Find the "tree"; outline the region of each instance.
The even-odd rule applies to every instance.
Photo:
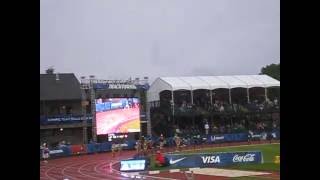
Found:
[[[266,66],[261,69],[261,73],[260,74],[270,75],[269,76],[280,81],[280,63],[278,64],[271,64]]]
[[[53,74],[55,69],[53,67],[49,67],[46,71],[46,74]]]

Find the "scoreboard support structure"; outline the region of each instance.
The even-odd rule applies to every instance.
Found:
[[[97,143],[97,135],[96,118],[95,113],[96,115],[96,106],[95,102],[96,96],[96,90],[101,89],[101,90],[106,89],[112,89],[116,88],[123,89],[137,89],[138,86],[143,87],[144,90],[147,90],[149,87],[146,77],[144,80],[139,80],[137,77],[135,81],[131,80],[104,80],[96,79],[95,76],[91,75],[88,80],[84,77],[81,77],[81,88],[84,92],[83,101],[87,100],[85,91],[89,91],[90,93],[91,108],[92,116],[92,140]],[[147,134],[151,136],[151,128],[149,110],[149,106],[147,102],[146,106],[147,128]],[[85,123],[87,123],[86,112],[87,111],[83,110],[84,122]],[[82,130],[86,135],[84,135],[84,141],[87,141],[87,129]],[[87,106],[83,106],[84,109]]]

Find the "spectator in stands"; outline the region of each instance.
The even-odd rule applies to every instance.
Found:
[[[264,107],[264,104],[259,104],[258,107],[260,111],[263,111]]]
[[[117,151],[121,152],[120,151],[121,144],[118,144],[114,141],[116,140],[111,140],[112,146],[111,144],[112,157],[115,157],[116,150]]]
[[[165,142],[165,140],[163,134],[161,134],[159,140],[160,151],[162,149],[163,149]]]
[[[239,108],[239,105],[235,104],[232,105],[234,111],[237,112],[238,112]]]
[[[135,148],[138,155],[139,155],[140,151],[140,148],[139,150],[140,146],[140,144],[139,140],[140,142],[139,138],[136,142]]]
[[[232,128],[232,132],[234,133],[238,133],[238,125],[239,124],[235,123]]]
[[[266,125],[263,121],[261,124],[261,127],[262,131],[265,131],[267,126]]]
[[[102,99],[103,98],[99,98],[96,100],[96,104],[101,104],[103,102]]]
[[[42,143],[44,144],[40,147],[42,151],[42,157],[44,161],[44,163],[45,163],[49,162],[47,160],[49,157],[49,152],[50,152],[48,147],[46,143]]]
[[[231,133],[231,126],[229,124],[225,127],[227,127],[227,133]]]
[[[115,157],[115,154],[117,150],[120,156],[121,155],[123,140],[124,139],[120,139],[117,141],[113,140],[111,141],[112,145],[111,144],[112,157]]]
[[[213,124],[212,130],[213,134],[217,134],[219,130],[216,125]]]
[[[180,150],[181,138],[176,134],[174,138],[174,139],[176,146],[176,151],[178,152]]]
[[[244,132],[246,128],[245,128],[243,124],[239,124],[239,130],[240,132]]]
[[[215,102],[213,107],[214,109],[214,111],[218,111],[219,109],[219,105]]]
[[[267,138],[266,138],[269,142],[270,144],[272,142],[273,136],[271,132],[268,132],[267,134]]]
[[[256,124],[256,128],[260,134],[264,129],[264,128],[261,122],[259,122]]]
[[[143,145],[143,154],[145,157],[148,153],[148,141],[146,138]]]
[[[59,148],[67,147],[66,146],[66,145],[65,141],[61,141],[59,144]]]
[[[225,132],[225,128],[222,124],[220,127],[220,133],[224,133]]]
[[[155,159],[155,162],[156,166],[161,167],[167,166],[169,165],[169,161],[168,158],[167,158],[164,156],[163,155],[160,151],[157,151]]]
[[[248,132],[248,143],[251,144],[253,133],[250,129]]]
[[[144,152],[145,146],[145,140],[144,136],[141,136],[140,141],[140,145],[139,143],[140,148],[139,146],[140,152],[143,156]]]
[[[209,133],[209,126],[208,122],[206,122],[204,128],[205,128],[205,132],[207,136]]]
[[[176,129],[176,132],[174,132],[178,134],[182,132],[180,130],[178,126]]]
[[[266,102],[265,100],[266,104],[271,104],[272,103],[269,98],[266,98]]]
[[[152,153],[153,153],[153,143],[152,139],[148,139],[150,140],[147,140],[147,154]]]
[[[136,144],[136,148],[138,156],[141,156],[143,153],[143,147],[144,141],[142,137],[141,137],[137,140]]]
[[[222,104],[219,109],[220,112],[224,112],[224,106]]]
[[[187,105],[188,110],[189,109],[193,108],[192,107],[192,106],[189,102]]]
[[[272,126],[273,126],[273,130],[277,130],[278,129],[278,125],[277,121],[273,121]]]

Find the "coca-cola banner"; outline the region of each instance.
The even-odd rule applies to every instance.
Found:
[[[166,156],[170,162],[170,166],[178,168],[182,168],[187,167],[185,168],[198,167],[211,167],[224,166],[233,164],[244,163],[262,163],[263,159],[262,157],[262,153],[257,151],[252,151],[254,152],[231,152],[221,153],[191,154],[166,154]]]

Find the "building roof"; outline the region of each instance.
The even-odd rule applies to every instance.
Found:
[[[45,100],[79,100],[81,99],[81,95],[80,84],[78,80],[74,74],[72,73],[60,73],[62,74],[58,74],[59,80],[56,80],[57,74],[40,74],[40,101]]]
[[[172,91],[181,90],[192,90],[203,89],[212,90],[220,88],[232,89],[233,88],[246,88],[261,87],[265,88],[270,87],[280,87],[280,81],[274,79],[269,76],[265,75],[237,75],[233,76],[204,76],[182,77],[160,77],[155,80],[151,85],[150,89],[148,91],[148,102],[159,100],[159,94],[161,91],[168,90]]]

